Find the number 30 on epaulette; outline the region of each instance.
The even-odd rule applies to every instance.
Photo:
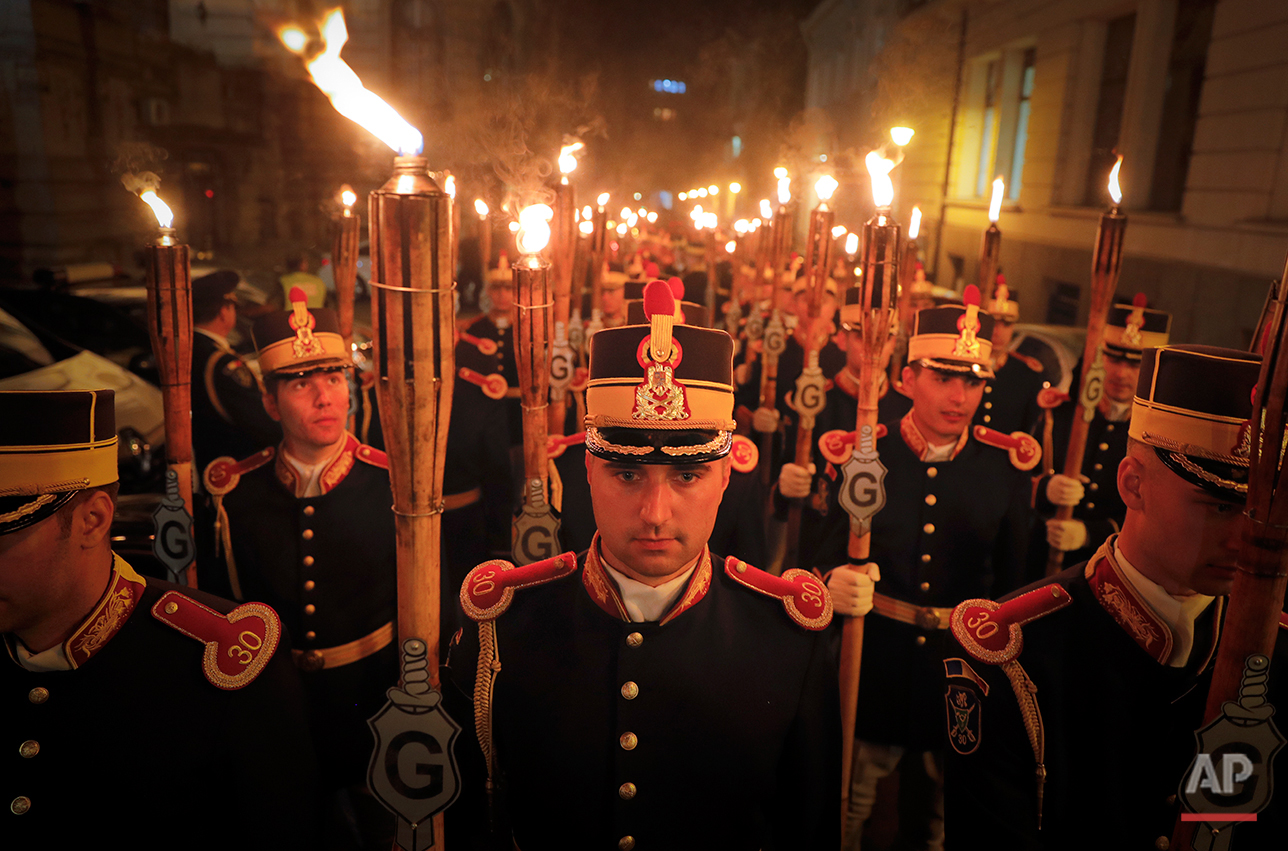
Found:
[[[261,603],[245,603],[224,615],[177,591],[167,591],[153,606],[151,612],[156,619],[180,632],[205,644],[202,662],[203,673],[212,684],[222,689],[233,690],[246,686],[256,678],[272,657],[279,643],[281,632],[280,620],[273,609]]]

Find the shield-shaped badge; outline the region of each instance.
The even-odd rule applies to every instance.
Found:
[[[453,745],[462,728],[443,711],[440,692],[430,686],[425,669],[426,643],[418,639],[407,639],[402,648],[404,688],[392,688],[387,691],[389,700],[368,723],[375,738],[375,745],[368,769],[368,786],[373,795],[399,819],[396,836],[398,846],[405,851],[422,851],[435,845],[431,817],[451,804],[459,793],[459,772],[454,758]]]
[[[184,573],[195,557],[195,548],[191,533],[192,519],[179,492],[178,477],[174,470],[166,470],[166,494],[153,513],[154,525],[154,555],[166,568],[173,582],[185,585]]]
[[[980,744],[982,706],[975,692],[963,686],[950,684],[945,692],[947,731],[950,744],[957,753],[968,755],[976,750]]]
[[[1099,401],[1103,394],[1103,386],[1105,375],[1104,363],[1102,350],[1098,348],[1091,367],[1085,374],[1078,403],[1083,406],[1083,418],[1089,423],[1093,418]]]
[[[876,429],[864,424],[857,437],[853,452],[842,468],[843,483],[838,495],[838,500],[843,509],[850,515],[852,528],[855,534],[863,534],[871,519],[885,505],[884,480],[887,470],[880,461],[876,449]]]
[[[825,408],[825,397],[824,393],[825,381],[822,371],[816,364],[804,368],[796,380],[794,396],[789,401],[790,406],[800,415],[802,428],[812,428],[816,417]]]
[[[544,498],[541,479],[532,479],[529,483],[529,490],[523,506],[512,522],[512,555],[516,564],[525,565],[553,557],[560,552],[558,536],[560,523],[558,516]]]

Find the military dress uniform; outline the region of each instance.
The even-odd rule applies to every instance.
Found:
[[[326,783],[331,787],[363,785],[372,744],[365,720],[383,706],[385,689],[398,681],[395,629],[396,560],[395,525],[386,455],[347,434],[317,475],[320,496],[304,496],[306,484],[279,447],[269,447],[245,459],[220,458],[208,465],[203,480],[215,503],[217,519],[214,531],[235,599],[262,601],[277,609],[293,640],[292,652],[307,689],[314,733]],[[288,375],[348,367],[334,312],[322,309],[305,311],[300,322],[295,312],[260,317],[254,331],[265,375]],[[300,357],[294,347],[311,316],[315,350]]]
[[[1018,352],[994,352],[994,378],[985,388],[985,396],[976,413],[974,422],[1009,434],[1014,431],[1033,432],[1042,414],[1038,401],[1039,394],[1050,385],[1044,376],[1044,368],[1039,360]],[[1014,323],[1019,317],[1018,300],[1005,284],[999,281],[993,297],[987,305],[988,312],[998,322]]]
[[[114,552],[103,593],[60,645],[32,655],[15,634],[3,634],[5,649],[0,655],[0,691],[8,740],[0,766],[0,835],[6,848],[104,846],[149,849],[314,848],[317,840],[313,807],[316,768],[299,678],[290,662],[285,632],[273,609],[256,602],[239,606],[206,593],[140,575]],[[0,434],[0,537],[43,522],[61,523],[52,515],[82,488],[96,488],[117,481],[113,391],[0,392],[0,406],[11,416]]]
[[[475,716],[480,746],[462,757],[463,791],[455,814],[458,837],[482,822],[484,776],[491,775],[503,830],[497,847],[520,848],[812,849],[835,847],[839,731],[835,668],[824,632],[832,606],[821,579],[799,570],[777,577],[704,548],[673,600],[655,621],[634,620],[596,536],[582,559],[570,553],[522,567],[494,560],[474,569],[461,590],[462,607],[477,627],[465,630],[452,651],[448,674],[456,699],[474,698],[456,717]],[[591,341],[586,448],[599,457],[629,464],[704,463],[724,457],[732,445],[732,340],[722,332],[670,324],[675,302],[668,292],[650,304],[651,325],[600,330]]]
[[[1192,619],[1192,644],[1186,654],[1176,631],[1144,594],[1149,581],[1125,561],[1114,535],[1102,543],[1089,560],[993,602],[981,599],[964,601],[952,612],[942,713],[950,746],[946,769],[947,836],[951,843],[980,841],[1010,849],[1168,849],[1178,814],[1178,798],[1195,752],[1225,615],[1225,598],[1196,598],[1207,605]],[[1247,467],[1213,462],[1213,454],[1229,459],[1251,410],[1252,389],[1258,378],[1258,355],[1228,350],[1184,346],[1148,349],[1130,425],[1134,437],[1158,449],[1159,457],[1178,475],[1177,488],[1200,487],[1226,500],[1243,501],[1237,483],[1247,481]],[[1256,822],[1234,827],[1232,849],[1279,848],[1286,812],[1280,789]],[[1278,708],[1288,704],[1288,617],[1283,617],[1269,671],[1268,702]],[[1217,474],[1207,482],[1190,469]],[[1160,382],[1152,391],[1148,380],[1156,370]]]

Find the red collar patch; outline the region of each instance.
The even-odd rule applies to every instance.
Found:
[[[930,446],[913,421],[913,413],[911,409],[900,421],[900,433],[905,443],[919,459],[925,461]],[[951,453],[950,460],[954,459],[963,449],[971,433],[971,429],[967,427],[962,432]]]
[[[1113,542],[1116,538],[1112,537],[1104,543],[1087,564],[1085,575],[1093,593],[1100,604],[1143,650],[1161,664],[1167,664],[1172,652],[1173,640],[1171,629],[1141,597],[1135,588],[1122,572],[1113,555]]]
[[[113,553],[112,572],[106,590],[94,608],[64,644],[65,653],[73,669],[85,663],[104,647],[121,629],[137,605],[146,587],[146,580],[134,571],[120,556]]]
[[[606,614],[625,622],[632,622],[616,585],[608,574],[599,555],[600,539],[597,532],[589,549],[582,575],[583,584],[591,598]],[[710,551],[705,549],[682,595],[658,623],[664,626],[700,601],[709,591],[712,575]]]
[[[365,446],[353,435],[346,432],[345,439],[336,453],[326,462],[319,476],[319,484],[323,495],[337,487],[352,470],[356,456],[364,449],[368,450],[364,459],[376,466],[382,466],[370,454],[378,451]],[[280,483],[298,498],[305,498],[301,490],[308,485],[300,479],[293,465],[287,461],[284,452],[278,452],[274,472]],[[387,462],[383,466],[387,469]]]

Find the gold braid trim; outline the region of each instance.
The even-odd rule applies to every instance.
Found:
[[[1037,823],[1039,832],[1041,828],[1046,771],[1044,761],[1045,744],[1043,723],[1036,697],[1037,687],[1028,676],[1018,660],[1013,659],[1000,665],[1011,683],[1036,761]]]
[[[229,519],[226,510],[223,505],[223,494],[213,494],[212,499],[216,511],[215,530],[215,556],[219,557],[221,545],[224,553],[227,572],[233,597],[237,601],[244,601],[237,570],[231,542],[231,535]]]
[[[479,652],[473,698],[476,732],[487,767],[489,798],[495,783],[496,769],[492,725],[492,703],[495,679],[501,668],[496,640],[495,620],[480,621],[478,630],[479,642]]]

